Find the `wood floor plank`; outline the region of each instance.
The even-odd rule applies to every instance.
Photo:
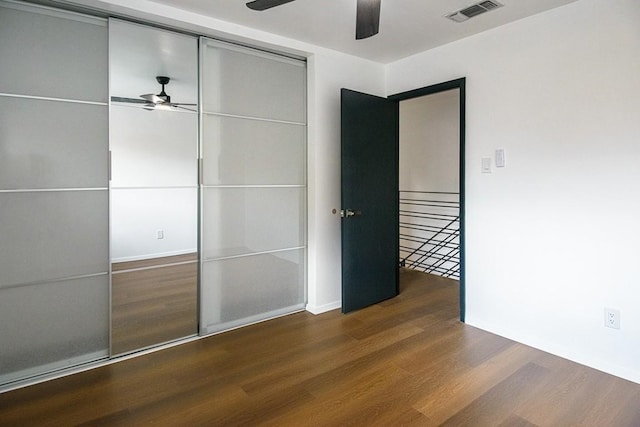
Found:
[[[508,419],[512,418],[520,405],[527,400],[532,389],[538,388],[548,377],[551,371],[534,363],[529,362],[520,368],[490,389],[480,395],[464,408],[440,424],[444,427],[481,425],[486,426],[504,424]]]
[[[497,384],[518,370],[522,366],[531,361],[531,355],[528,347],[515,343],[482,364],[469,369],[446,382],[413,407],[427,416],[435,425],[439,425],[447,420],[452,414],[456,414],[480,396],[488,391]]]
[[[562,425],[568,423],[572,425],[611,425],[632,426],[635,419],[640,419],[640,389],[638,385],[548,354],[543,353],[538,362],[551,371],[549,377],[541,390],[528,392],[531,396],[526,405],[518,409],[518,414],[534,423],[541,425]]]
[[[304,359],[273,369],[243,385],[243,389],[250,393],[275,387],[277,379],[279,388],[283,382],[292,385],[335,368],[336,367],[365,356],[392,345],[410,336],[420,333],[421,329],[408,325],[401,325],[357,342],[351,343],[345,348],[330,349],[328,352],[322,349]]]
[[[516,415],[511,415],[500,424],[499,423],[498,427],[536,427],[536,425],[528,421],[527,420]]]
[[[197,253],[179,256],[156,258],[145,260],[113,264],[113,273],[111,300],[111,346],[113,354],[120,354],[197,334],[197,276],[198,272]]]
[[[361,424],[368,418],[361,410],[371,398],[385,389],[391,384],[404,381],[409,378],[409,374],[393,365],[384,365],[367,372],[362,372],[358,374],[333,383],[328,391],[326,388],[316,389],[314,405],[303,407],[265,425],[295,425],[302,420],[306,420],[307,425],[319,426]]]
[[[319,315],[302,312],[192,342],[59,379],[0,394],[0,426],[212,426],[427,426],[448,425],[481,427],[488,426],[640,426],[640,386],[465,325],[458,321],[457,282],[411,271],[401,271],[401,296],[345,316],[337,310]]]

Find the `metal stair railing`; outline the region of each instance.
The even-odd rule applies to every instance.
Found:
[[[460,223],[459,208],[459,193],[400,190],[400,265],[405,267],[460,280],[460,266],[459,227]]]

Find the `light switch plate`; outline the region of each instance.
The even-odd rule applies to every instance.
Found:
[[[492,159],[489,157],[483,157],[481,160],[481,172],[484,173],[491,173],[492,171],[491,165]]]

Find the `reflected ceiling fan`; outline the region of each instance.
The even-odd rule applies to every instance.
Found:
[[[176,103],[172,103],[170,95],[167,94],[165,90],[165,85],[169,84],[170,80],[170,77],[164,76],[156,76],[156,80],[161,86],[161,92],[158,94],[146,94],[140,95],[140,99],[134,98],[111,97],[111,100],[115,102],[120,102],[138,104],[144,104],[143,108],[148,110],[163,109],[167,110],[173,108],[186,110],[196,112],[197,110],[193,108],[187,108],[190,107],[194,107],[198,104]]]
[[[381,0],[357,0],[356,27],[356,40],[371,37],[379,32],[380,10],[380,6]],[[253,10],[261,11],[294,1],[295,0],[254,0],[247,3],[247,7]]]

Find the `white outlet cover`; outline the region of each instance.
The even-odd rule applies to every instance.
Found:
[[[605,308],[604,313],[604,326],[615,329],[620,329],[620,311],[615,309],[609,308]]]
[[[502,168],[506,166],[505,150],[502,148],[500,148],[495,150],[495,159],[496,167],[498,168]]]

